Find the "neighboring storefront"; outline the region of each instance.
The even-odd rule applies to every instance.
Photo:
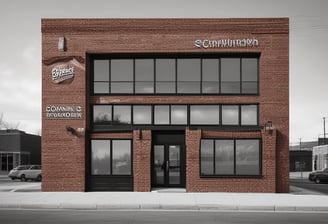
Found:
[[[42,139],[43,191],[150,191],[155,188],[185,188],[187,192],[289,192],[289,20],[285,18],[270,19],[42,19],[42,115]]]
[[[28,134],[22,131],[9,129],[10,130],[0,130],[0,174],[8,174],[9,171],[19,165],[24,165],[31,164],[40,165],[41,161],[41,136],[36,135]]]

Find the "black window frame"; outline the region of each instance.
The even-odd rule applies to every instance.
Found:
[[[249,104],[96,104],[90,105],[90,126],[92,131],[99,132],[111,130],[132,130],[135,128],[144,128],[144,127],[152,129],[161,128],[182,128],[189,127],[222,128],[232,128],[236,129],[243,128],[260,128],[259,119],[260,119],[259,108],[259,103],[251,103]],[[191,124],[191,106],[219,106],[219,124]],[[134,124],[134,106],[150,106],[151,110],[151,124]],[[231,106],[237,106],[239,115],[238,120],[238,124],[228,125],[224,125],[222,121],[222,106],[226,105]],[[112,123],[104,122],[104,124],[98,123],[93,123],[94,119],[93,114],[95,106],[107,106],[111,106],[112,113],[111,122]],[[114,110],[115,106],[130,106],[131,111],[130,124],[125,124],[115,123],[114,119]],[[252,105],[257,107],[256,113],[257,117],[257,123],[250,125],[243,125],[241,117],[242,116],[241,111],[242,106],[247,106]],[[187,106],[187,124],[172,124],[172,106]],[[169,106],[169,124],[155,124],[155,106]]]
[[[263,150],[262,139],[260,138],[203,138],[200,140],[199,149],[199,174],[200,178],[262,178],[263,176],[262,164],[263,160],[263,155],[262,157]],[[238,141],[239,140],[258,140],[259,142],[259,174],[237,174],[236,171],[236,165],[237,167],[236,160],[236,141]],[[233,174],[215,174],[216,168],[215,170],[216,160],[216,140],[231,140],[233,141],[234,149],[234,153],[233,164],[234,170]],[[213,169],[213,174],[203,174],[201,169],[202,167],[201,144],[202,140],[208,140],[213,141]]]
[[[134,54],[129,54],[115,53],[113,54],[92,54],[88,55],[90,67],[89,71],[90,77],[90,96],[108,96],[129,95],[127,96],[136,95],[174,95],[178,96],[193,95],[204,95],[241,96],[260,96],[260,53],[235,53],[225,54],[213,53],[205,54],[193,53],[189,53],[157,54],[146,53]],[[94,83],[100,83],[100,81],[94,81],[94,60],[109,60],[109,66],[111,65],[111,60],[122,59],[133,60],[133,87],[131,93],[111,93],[111,68],[109,67],[109,82],[108,80],[109,89],[109,93],[94,93]],[[178,76],[177,72],[178,68],[178,59],[200,59],[200,93],[178,93]],[[222,93],[221,62],[221,58],[234,58],[239,59],[240,67],[240,89],[239,93]],[[169,93],[157,93],[156,78],[156,59],[175,59],[175,92]],[[154,70],[153,79],[153,93],[136,93],[135,89],[136,85],[135,74],[135,60],[139,59],[148,59],[152,60],[154,64],[153,66]],[[203,59],[218,59],[219,73],[219,93],[213,93],[203,92]],[[257,91],[253,93],[243,93],[242,58],[252,58],[257,59],[257,78],[256,85]],[[106,83],[105,81],[101,81],[101,83]]]
[[[89,142],[90,152],[89,168],[89,172],[90,176],[97,177],[107,176],[110,177],[133,177],[133,141],[132,139],[112,138],[91,138]],[[92,140],[103,140],[110,141],[110,174],[93,174],[92,171]],[[130,165],[131,171],[130,169],[130,174],[113,174],[113,141],[117,141],[115,140],[122,141],[129,141],[130,143]]]

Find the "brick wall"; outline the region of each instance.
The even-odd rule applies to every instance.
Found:
[[[141,192],[149,192],[151,189],[151,167],[150,163],[151,159],[151,130],[135,130],[133,133],[133,165],[134,187],[134,191]]]

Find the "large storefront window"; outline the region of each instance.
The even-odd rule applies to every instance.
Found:
[[[220,139],[201,139],[200,157],[200,172],[202,176],[257,176],[261,175],[261,144],[260,139],[230,139],[226,140]]]
[[[131,169],[132,171],[131,164],[131,140],[124,140],[96,139],[91,139],[91,175],[131,175]]]
[[[114,126],[118,127],[120,126],[124,127],[129,126],[144,125],[151,126],[172,125],[188,126],[186,125],[203,126],[258,126],[258,105],[253,105],[93,105],[93,116],[91,120],[93,121],[92,127],[95,129],[109,129]]]
[[[92,79],[93,83],[91,93],[95,95],[127,94],[146,95],[162,94],[177,95],[193,94],[200,95],[257,95],[259,92],[259,64],[259,60],[258,56],[235,56],[205,55],[200,57],[191,55],[186,58],[177,56],[150,57],[144,58],[115,58],[115,55],[104,56],[96,55],[91,56]]]

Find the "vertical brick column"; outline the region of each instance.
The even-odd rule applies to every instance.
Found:
[[[277,175],[276,168],[277,164],[276,153],[276,137],[277,133],[276,129],[268,131],[268,130],[263,129],[261,132],[262,138],[262,171],[263,181],[262,183],[263,191],[272,192],[276,192],[276,187]]]
[[[133,165],[134,187],[134,191],[141,192],[149,192],[151,189],[151,130],[133,130]]]
[[[186,134],[185,139],[186,143],[186,190],[187,192],[198,191],[197,187],[202,187],[195,184],[199,178],[199,149],[201,137],[201,130],[192,130],[186,129]]]

